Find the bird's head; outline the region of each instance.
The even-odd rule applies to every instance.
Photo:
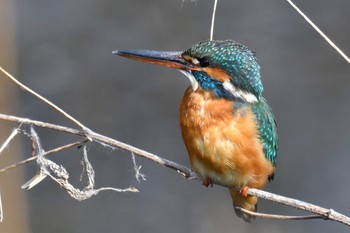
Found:
[[[222,41],[217,40],[199,42],[195,44],[190,48],[182,52],[155,51],[145,50],[117,50],[112,53],[132,59],[174,68],[178,69],[190,79],[194,91],[199,87],[206,91],[212,92],[218,98],[239,99],[245,102],[253,102],[258,101],[262,94],[263,90],[260,75],[260,68],[252,51],[239,43],[231,40],[226,40]]]

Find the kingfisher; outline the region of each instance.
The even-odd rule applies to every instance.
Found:
[[[245,46],[232,40],[206,40],[195,44],[190,48],[184,51],[121,50],[112,51],[117,55],[136,60],[160,65],[177,69],[187,77],[191,84],[185,92],[180,105],[180,123],[183,140],[187,150],[192,168],[203,180],[203,185],[208,186],[217,183],[228,187],[236,214],[248,222],[252,221],[255,217],[242,212],[241,208],[256,212],[257,208],[257,198],[248,194],[249,188],[263,189],[267,182],[273,179],[276,163],[277,149],[278,145],[276,123],[271,109],[263,96],[263,86],[261,80],[260,67],[254,53]]]

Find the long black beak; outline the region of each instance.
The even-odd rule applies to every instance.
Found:
[[[131,59],[149,63],[156,64],[164,66],[182,70],[191,70],[195,68],[189,62],[184,59],[183,60],[182,53],[184,52],[176,51],[162,51],[142,50],[116,50],[112,52],[113,54],[117,55]]]

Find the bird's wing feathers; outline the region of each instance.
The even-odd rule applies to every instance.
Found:
[[[277,140],[278,140],[276,125],[272,111],[265,99],[261,97],[259,102],[255,103],[253,106],[253,111],[257,122],[259,127],[259,135],[262,142],[265,155],[268,160],[272,162],[275,167],[276,163],[277,151],[278,144]]]

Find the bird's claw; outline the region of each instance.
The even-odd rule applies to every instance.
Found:
[[[239,190],[239,192],[243,197],[247,197],[249,189],[248,186],[242,186]]]
[[[204,178],[202,184],[207,187],[210,185],[212,187],[213,187],[213,183],[211,179],[209,178]]]

